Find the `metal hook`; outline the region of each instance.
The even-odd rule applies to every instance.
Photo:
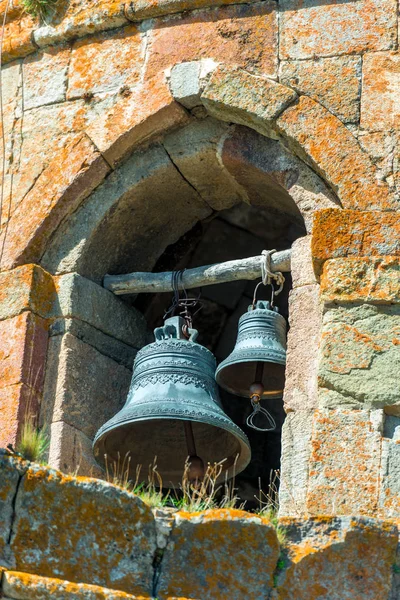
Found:
[[[264,408],[260,405],[259,401],[257,402],[251,399],[251,404],[253,408],[253,412],[247,417],[246,422],[247,426],[253,429],[261,432],[265,432],[272,431],[276,429],[276,423],[272,415]],[[259,428],[254,422],[254,418],[258,415],[263,415],[267,422],[270,427]]]

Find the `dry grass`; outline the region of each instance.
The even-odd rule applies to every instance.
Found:
[[[25,459],[33,462],[42,463],[46,456],[50,443],[49,437],[44,429],[41,429],[35,426],[32,416],[25,419],[19,441],[16,445],[16,451]]]

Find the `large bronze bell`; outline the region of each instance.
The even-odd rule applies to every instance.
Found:
[[[266,301],[258,301],[255,305],[250,306],[247,313],[240,317],[236,344],[232,352],[218,367],[216,371],[216,381],[223,388],[233,394],[249,398],[257,398],[257,402],[263,398],[279,398],[283,395],[286,357],[286,320]]]
[[[155,342],[143,348],[136,356],[131,386],[125,406],[97,432],[94,442],[94,452],[98,461],[104,464],[104,454],[110,462],[129,453],[131,457],[130,469],[134,480],[136,465],[142,465],[146,471],[149,464],[157,457],[157,465],[165,487],[174,486],[181,482],[185,461],[190,455],[192,467],[196,472],[195,477],[200,479],[204,465],[225,460],[221,477],[242,471],[249,463],[251,454],[249,442],[245,434],[228,417],[222,409],[215,380],[215,358],[210,351],[196,342],[197,331],[186,327],[182,317],[173,317],[166,320],[164,326],[155,330]]]

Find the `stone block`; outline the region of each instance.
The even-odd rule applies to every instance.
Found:
[[[311,451],[311,440],[312,434],[313,412],[305,409],[297,412],[288,412],[282,430],[282,452],[280,474],[279,499],[279,517],[294,516],[300,517],[306,514],[308,477],[309,471],[309,462]]]
[[[394,48],[397,40],[396,9],[396,4],[394,0],[359,0],[347,2],[335,3],[326,0],[317,4],[312,0],[283,0],[281,7],[280,38],[280,59],[301,59],[325,56],[335,56],[343,54],[353,54]]]
[[[69,477],[47,468],[32,464],[23,477],[15,505],[16,515],[11,546],[15,562],[15,571],[33,572],[39,576],[63,579],[68,581],[102,586],[136,595],[150,595],[152,586],[152,563],[156,545],[154,518],[151,511],[138,497],[120,488],[99,480]]]
[[[24,312],[17,316],[0,322],[0,388],[7,387],[14,384],[23,383],[40,392],[42,389],[48,337],[46,321],[30,312]]]
[[[69,47],[65,48],[53,47],[27,58],[23,64],[23,73],[24,83],[23,88],[24,110],[28,110],[43,105],[64,102],[66,98],[67,84],[67,76],[71,52]]]
[[[360,211],[325,209],[316,213],[314,220],[312,239],[312,252],[315,269],[320,273],[321,267],[325,260],[334,258],[384,256],[400,256],[400,226],[397,213],[376,211]]]
[[[78,429],[69,425],[63,421],[59,421],[51,424],[50,431],[50,443],[48,459],[48,464],[52,467],[69,474],[99,478],[104,478],[104,472],[98,465],[95,460],[92,449],[92,440]]]
[[[207,10],[169,16],[155,20],[152,28],[149,32],[149,58],[146,68],[146,78],[150,78],[161,72],[171,68],[178,63],[198,60],[204,58],[257,73],[273,78],[277,76],[278,54],[278,38],[277,7],[274,1],[266,0],[253,3],[236,3],[231,6],[218,6],[218,2]]]
[[[30,264],[21,266],[11,270],[0,273],[0,320],[12,318],[24,311],[30,311],[42,317],[48,316],[56,297],[56,291],[52,276],[37,265]]]
[[[114,166],[137,146],[160,133],[164,133],[170,129],[184,124],[188,119],[186,111],[172,98],[162,73],[153,78],[146,79],[144,83],[136,87],[128,98],[121,98],[110,111],[93,121],[86,131],[109,164]]]
[[[381,472],[381,485],[379,491],[379,514],[385,518],[400,518],[400,408],[398,416],[392,415],[385,415],[385,419],[382,443]]]
[[[223,121],[232,122],[250,127],[264,135],[271,135],[271,126],[273,121],[296,97],[296,93],[292,90],[264,77],[257,77],[237,68],[220,67],[213,74],[201,97],[203,103],[210,115]]]
[[[204,200],[208,204],[215,210],[227,209],[238,203],[247,199],[246,193],[225,168],[221,163],[220,154],[220,146],[229,130],[229,126],[209,118],[201,121],[195,121],[184,128],[168,134],[162,142],[171,159],[185,178],[197,191]]]
[[[400,308],[396,306],[376,306],[366,304],[359,306],[328,309],[323,318],[321,353],[318,375],[319,393],[319,405],[331,408],[341,407],[368,408],[400,407],[400,354],[398,346],[400,345]]]
[[[400,115],[400,93],[398,90],[398,86],[400,75],[400,53],[396,52],[381,52],[377,53],[366,54],[363,64],[363,82],[361,108],[361,125],[362,129],[377,130],[384,130],[399,129]]]
[[[129,94],[132,87],[138,83],[142,63],[144,59],[142,55],[142,39],[138,27],[131,25],[120,30],[95,35],[76,41],[72,47],[71,62],[68,74],[68,100],[79,98],[86,94],[100,94],[121,91],[125,94]]]
[[[105,334],[96,328],[78,319],[72,318],[61,319],[57,319],[50,325],[49,332],[50,337],[62,335],[69,333],[83,342],[93,347],[102,354],[110,358],[130,370],[132,369],[137,350],[109,335]]]
[[[71,2],[66,8],[63,4],[58,5],[57,10],[51,20],[48,24],[43,24],[34,31],[33,38],[36,45],[42,48],[85,36],[107,30],[118,28],[128,24],[128,21],[124,15],[124,4],[119,0],[97,0],[95,4],[90,0],[85,0],[76,4]]]
[[[400,304],[400,257],[387,256],[389,257],[340,258],[327,260],[324,265],[321,277],[321,298],[326,304],[339,303],[346,303],[367,302],[375,304]]]
[[[3,232],[0,239],[4,246],[2,261],[3,269],[10,268],[26,263],[38,262],[50,237],[63,219],[70,213],[74,211],[79,205],[104,178],[109,171],[109,167],[89,138],[84,134],[77,134],[60,152],[56,153],[49,165],[42,173],[31,190],[26,196],[23,203],[19,205],[11,217],[7,231],[7,235]]]
[[[201,513],[178,513],[175,517],[175,524],[164,553],[158,585],[157,596],[162,600],[175,596],[191,598],[204,598],[204,590],[207,589],[207,597],[216,599],[228,598],[232,600],[247,598],[267,597],[273,585],[273,574],[278,557],[279,551],[275,530],[267,519],[237,510],[212,510]]]
[[[288,548],[284,572],[278,576],[277,589],[279,600],[308,600],[312,598],[335,600],[374,600],[388,598],[391,581],[391,573],[397,545],[397,529],[391,522],[356,516],[346,517],[318,517],[306,520],[282,519],[280,525],[285,533]]]
[[[170,90],[173,97],[186,108],[191,109],[202,104],[200,97],[206,83],[206,78],[208,74],[214,70],[217,65],[213,60],[201,60],[197,61],[185,62],[172,66],[169,82]]]
[[[4,572],[2,589],[9,599],[28,600],[151,600],[150,596],[135,596],[123,592],[89,584],[75,583],[59,579],[43,577],[36,575],[12,571]]]
[[[2,567],[8,567],[12,566],[12,560],[9,548],[9,544],[14,516],[14,504],[20,479],[26,468],[23,462],[7,454],[4,450],[0,449],[0,469],[1,473],[0,482],[0,581],[1,577]]]
[[[291,61],[285,61],[280,63],[280,75],[279,79],[281,83],[294,89],[300,94],[304,94],[316,100],[345,123],[358,122],[360,113],[361,79],[361,58],[357,56],[343,56],[341,57],[325,58],[313,60]]]
[[[306,96],[302,96],[296,104],[287,108],[277,121],[277,129],[286,139],[288,143],[297,154],[313,166],[326,182],[330,184],[344,207],[359,210],[375,210],[394,209],[397,205],[394,199],[390,195],[388,186],[384,183],[377,181],[375,169],[370,159],[361,149],[356,139],[340,120],[318,103]],[[342,176],[348,172],[351,176]]]
[[[291,272],[293,289],[303,286],[317,284],[317,279],[313,267],[311,247],[312,235],[307,235],[309,236],[302,237],[295,240],[292,245],[291,262]]]
[[[36,51],[37,48],[33,41],[32,37],[34,26],[34,21],[33,17],[27,15],[22,18],[12,21],[5,25],[4,31],[3,42],[2,63],[7,63],[19,58],[24,57]]]
[[[321,311],[319,301],[319,286],[314,284],[292,290],[289,297],[289,312],[290,328],[288,336],[286,378],[284,394],[284,405],[286,411],[308,410],[317,407],[318,403],[317,394],[318,381],[317,380],[319,352],[319,345],[321,333]]]
[[[0,448],[5,447],[9,444],[15,445],[19,438],[22,424],[26,416],[36,416],[40,405],[41,397],[38,393],[24,384],[14,384],[0,389],[0,418],[2,425],[0,431]]]
[[[234,4],[258,2],[260,0],[137,0],[126,5],[126,14],[129,19],[133,21],[138,21],[159,16],[188,11],[209,7],[222,6]]]
[[[312,429],[311,455],[309,465],[309,477],[307,497],[307,511],[309,515],[376,515],[380,482],[381,434],[383,422],[383,411],[351,410],[340,409],[334,410],[321,409],[315,413]]]
[[[131,372],[88,345],[68,333],[63,337],[58,336],[50,340],[43,400],[41,411],[41,421],[46,424],[61,421],[81,431],[86,437],[93,439],[95,434],[100,427],[120,410],[126,401],[131,377]]]
[[[118,298],[111,292],[90,280],[83,277],[76,273],[71,273],[55,277],[57,291],[57,299],[53,306],[50,316],[54,318],[71,318],[78,319],[123,342],[135,348],[140,348],[147,340],[147,332],[145,319],[141,313]]]

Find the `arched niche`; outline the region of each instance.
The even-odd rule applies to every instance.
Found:
[[[98,474],[91,455],[90,443],[96,430],[123,406],[129,384],[131,367],[135,351],[149,339],[140,312],[144,313],[150,326],[157,325],[165,305],[164,299],[137,299],[135,307],[133,297],[117,298],[100,287],[105,274],[170,269],[222,260],[254,255],[270,244],[278,249],[288,248],[296,239],[306,237],[312,223],[313,211],[340,204],[319,176],[277,141],[267,138],[243,126],[224,123],[207,116],[201,111],[187,125],[134,152],[61,224],[48,245],[40,263],[46,270],[58,276],[63,293],[71,297],[69,317],[53,325],[48,360],[41,420],[52,429],[50,463],[65,470],[80,468],[80,472]],[[243,285],[235,303],[225,316],[230,322],[230,345],[239,313],[249,300],[249,286]],[[103,311],[101,319],[90,321],[82,314],[81,303],[94,306],[93,312]],[[281,298],[281,313],[288,316],[289,275],[287,288]],[[214,294],[222,293],[215,289],[204,293],[211,304],[220,305]],[[221,343],[218,358],[230,347]],[[120,323],[129,321],[130,314],[132,320],[123,332]],[[229,243],[215,239],[219,231]],[[72,301],[75,296],[80,296],[80,302]],[[284,417],[281,409],[280,425]]]

